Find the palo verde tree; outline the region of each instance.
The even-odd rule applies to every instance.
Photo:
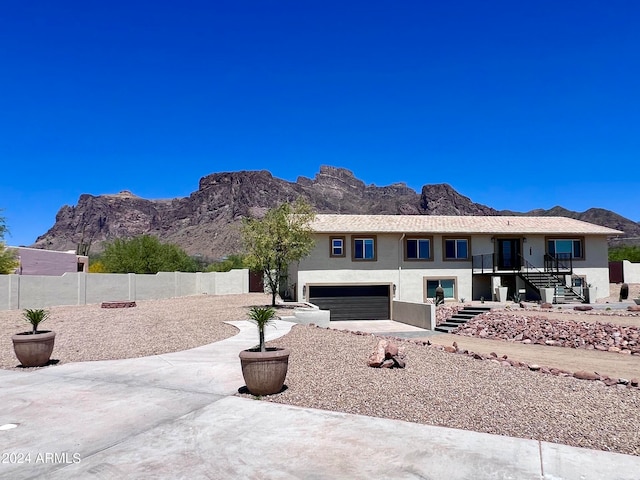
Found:
[[[8,230],[4,216],[0,216],[0,274],[9,274],[14,273],[15,269],[20,265],[16,257],[15,252],[6,248],[4,241],[4,237]]]
[[[245,260],[252,269],[263,271],[269,290],[272,295],[272,306],[275,306],[276,295],[286,288],[286,278],[289,264],[298,261],[310,253],[314,245],[310,223],[316,218],[312,208],[307,202],[300,199],[293,203],[284,203],[268,211],[262,219],[245,218],[242,227],[242,236],[246,254]]]
[[[163,244],[156,237],[149,235],[142,235],[129,239],[116,239],[106,244],[105,249],[100,258],[104,272],[115,273],[155,274],[161,271],[170,272],[176,271],[187,272],[196,272],[196,262],[178,246],[173,244]]]

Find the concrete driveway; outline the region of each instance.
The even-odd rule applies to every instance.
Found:
[[[241,330],[235,337],[188,351],[128,360],[68,364],[30,372],[0,371],[0,478],[15,479],[327,479],[497,479],[638,479],[640,457],[608,453],[542,442],[328,411],[301,408],[233,396],[243,383],[238,352],[255,344],[255,326],[248,322],[231,322]],[[280,321],[266,332],[268,341],[288,332],[292,324]]]

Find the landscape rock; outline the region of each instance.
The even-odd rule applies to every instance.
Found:
[[[404,351],[398,347],[396,343],[386,339],[379,339],[376,344],[368,360],[368,366],[378,368],[404,368],[406,364]]]
[[[374,349],[369,358],[368,363],[369,367],[380,367],[385,360],[386,356],[386,348],[388,341],[383,339],[379,339]]]
[[[589,305],[577,305],[579,306],[574,306],[574,308],[573,309],[577,311],[589,311],[593,309],[593,307]]]
[[[593,350],[616,352],[626,354],[640,354],[640,326],[622,325],[608,323],[550,319],[541,315],[524,316],[505,310],[498,310],[480,314],[452,332],[458,335],[518,342],[524,344],[537,344],[558,347],[580,348]]]
[[[597,374],[593,372],[580,371],[576,371],[573,376],[578,379],[587,380],[599,380],[600,376]]]
[[[393,359],[386,359],[388,360],[384,360],[380,366],[382,368],[394,368],[392,367],[396,364],[395,363]]]
[[[394,357],[398,355],[398,347],[396,344],[392,342],[388,342],[385,348],[385,355],[387,359]]]

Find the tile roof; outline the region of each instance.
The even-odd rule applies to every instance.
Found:
[[[565,217],[493,216],[443,216],[421,215],[358,215],[318,214],[311,225],[314,231],[321,233],[404,233],[471,233],[494,234],[570,234],[619,235],[625,232]]]

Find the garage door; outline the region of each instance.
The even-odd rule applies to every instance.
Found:
[[[324,310],[331,310],[331,321],[350,320],[378,320],[390,318],[390,285],[341,285],[339,286],[310,286],[309,295],[309,301]]]

